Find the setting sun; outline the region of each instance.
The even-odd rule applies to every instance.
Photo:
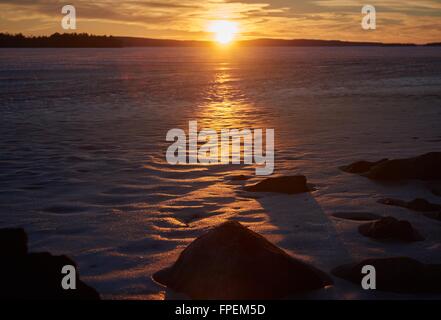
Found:
[[[223,44],[227,44],[233,41],[238,31],[238,28],[236,23],[229,21],[223,20],[219,20],[221,21],[215,21],[211,23],[208,29],[209,31],[215,34],[215,39],[218,43]]]

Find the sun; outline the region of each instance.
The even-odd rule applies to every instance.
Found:
[[[216,42],[220,43],[221,44],[228,44],[232,42],[235,38],[238,31],[238,27],[236,23],[230,21],[224,20],[219,20],[217,21],[213,21],[209,26],[208,31],[212,33],[214,33]]]

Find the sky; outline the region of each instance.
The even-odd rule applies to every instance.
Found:
[[[270,38],[293,39],[333,39],[355,41],[408,42],[416,43],[441,42],[441,0],[255,0],[131,0],[127,1],[107,0],[86,1],[82,0],[65,1],[59,0],[0,0],[0,32],[21,33],[28,35],[47,35],[56,32],[65,32],[61,26],[62,13],[61,8],[68,3],[76,8],[77,22],[76,32],[111,35],[190,40],[209,40],[214,37],[209,31],[209,23],[216,20],[232,21],[238,25],[238,39]],[[361,9],[365,5],[373,5],[376,10],[376,30],[365,30],[361,27],[362,15]]]

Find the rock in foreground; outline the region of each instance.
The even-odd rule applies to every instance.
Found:
[[[404,180],[408,179],[425,180],[441,180],[441,152],[433,152],[416,157],[404,159],[386,160],[382,160],[375,163],[364,161],[354,163],[348,166],[342,167],[343,171],[360,174],[374,180]]]
[[[73,265],[77,270],[75,262],[65,256],[54,256],[48,253],[27,253],[27,237],[24,229],[2,229],[0,232],[0,299],[68,299],[95,300],[100,298],[98,293],[92,288],[88,286],[79,279],[78,272],[76,276],[77,281],[75,290],[64,290],[61,285],[62,279],[65,276],[60,272],[65,265]]]
[[[411,242],[425,240],[412,226],[408,221],[402,220],[398,220],[392,217],[385,217],[377,221],[361,225],[359,228],[359,232],[364,236],[376,239],[383,240],[391,240],[407,242]]]
[[[402,257],[393,257],[395,258],[373,259],[368,259],[359,263],[340,266],[334,269],[332,273],[336,276],[352,282],[358,286],[360,286],[362,279],[365,275],[361,273],[363,266],[368,265],[374,266],[376,270],[376,280],[377,290],[399,293],[441,293],[441,265],[426,265],[410,258]]]
[[[226,222],[203,235],[194,241],[183,251],[174,265],[155,274],[153,279],[177,292],[186,294],[194,299],[276,299],[285,297],[289,295],[322,288],[333,283],[325,273],[294,258],[268,241],[263,237],[236,222]]]
[[[254,185],[249,186],[245,187],[245,191],[256,192],[270,192],[290,194],[304,193],[310,191],[307,184],[307,180],[305,176],[284,176],[280,177],[268,178]]]
[[[27,245],[27,235],[23,229],[18,228],[16,229],[10,228],[8,229],[0,229],[0,255],[6,259],[10,258],[23,256],[27,254],[28,250]]]

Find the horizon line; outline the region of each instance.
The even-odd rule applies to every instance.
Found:
[[[212,40],[198,40],[178,39],[156,38],[135,36],[105,35],[90,34],[85,32],[83,33],[70,32],[66,33],[55,32],[49,35],[26,35],[22,33],[18,33],[0,32],[0,47],[5,37],[12,39],[14,38],[26,41],[34,41],[46,39],[53,39],[57,37],[71,38],[71,39],[83,37],[102,39],[132,40],[143,41],[153,41],[158,43],[150,44],[153,46],[159,46],[159,42],[173,42],[183,44],[192,44],[214,45],[217,43]],[[346,46],[356,45],[361,46],[437,46],[441,45],[441,41],[437,42],[421,43],[414,43],[384,42],[369,41],[355,40],[356,41],[334,39],[330,40],[326,39],[290,38],[272,38],[265,37],[261,38],[237,40],[233,41],[234,44],[253,44],[253,42],[273,42],[265,45],[271,45],[286,43],[285,44],[293,46],[307,46],[307,43],[299,43],[302,42],[310,42],[310,44],[315,44],[316,46],[325,45],[331,46],[331,44]],[[122,47],[132,47],[135,45],[128,43],[121,43]],[[266,46],[263,44],[254,44],[258,46]],[[143,45],[148,47],[148,42]]]

